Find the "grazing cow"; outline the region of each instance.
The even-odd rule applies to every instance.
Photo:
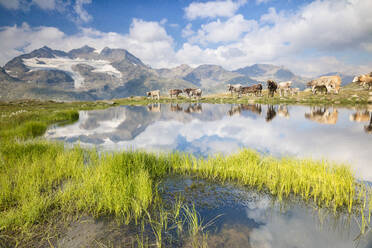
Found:
[[[331,90],[334,90],[337,95],[339,92],[340,87],[341,83],[341,79],[340,76],[336,75],[337,76],[323,76],[317,79],[315,79],[307,83],[307,87],[308,86],[312,88],[313,95],[314,94],[316,93],[315,88],[321,86],[325,86],[327,90],[327,94],[329,92],[331,92]]]
[[[367,111],[358,111],[353,114],[349,115],[349,119],[350,121],[359,122],[368,122],[370,119],[370,113]]]
[[[327,87],[324,85],[320,85],[322,86],[315,86],[313,94],[317,94],[318,92],[323,93],[324,91],[326,95],[328,92]]]
[[[292,81],[287,81],[285,82],[281,82],[278,84],[278,88],[280,96],[282,96],[282,93],[284,96],[284,93],[288,93],[290,91],[292,83]]]
[[[268,96],[269,96],[273,97],[278,87],[277,83],[272,80],[268,80],[267,83],[268,91],[269,89]]]
[[[331,113],[327,108],[324,108],[312,107],[310,113],[305,113],[305,118],[322,124],[336,124],[338,119],[338,112],[337,110],[333,110]]]
[[[288,119],[290,115],[289,114],[288,107],[285,105],[279,105],[278,110],[278,116],[283,117]]]
[[[292,96],[297,95],[298,95],[298,94],[300,91],[300,89],[298,88],[290,88],[290,92]]]
[[[231,85],[233,84],[228,84],[227,87],[228,91],[232,92],[231,93],[231,96],[233,96],[233,92],[238,93],[238,98],[239,98],[241,94],[242,86],[241,84],[237,84]]]
[[[190,99],[193,96],[198,97],[196,96],[201,97],[202,93],[202,90],[201,89],[191,88],[186,88],[182,91],[185,93],[186,93],[186,94]]]
[[[170,97],[173,98],[171,97],[176,96],[176,99],[182,92],[182,90],[178,89],[170,89],[169,92]]]
[[[170,110],[173,112],[178,112],[183,111],[183,108],[181,107],[177,104],[176,105],[172,104],[170,106]]]
[[[267,111],[266,116],[265,118],[266,122],[270,122],[271,121],[275,118],[276,114],[276,113],[275,109],[273,105],[269,105]]]
[[[185,93],[189,98],[192,96],[190,95],[191,93],[194,89],[192,88],[185,88],[184,90],[183,88],[183,93]]]
[[[183,111],[186,113],[202,113],[202,108],[201,104],[197,103],[199,104],[189,104],[189,106]]]
[[[360,84],[358,85],[364,86],[362,87],[368,86],[368,91],[372,86],[372,71],[370,74],[366,74],[358,76],[353,79],[353,82],[357,82]]]
[[[202,95],[202,91],[199,87],[198,89],[192,89],[192,91],[190,93],[190,97],[200,98],[198,99],[200,99]]]
[[[151,112],[161,112],[161,109],[160,104],[150,104],[148,105],[147,106],[147,110]]]
[[[158,101],[160,98],[160,90],[156,90],[152,91],[146,92],[147,97],[151,97],[151,99],[154,99],[154,97],[157,97]]]
[[[241,88],[241,94],[247,94],[252,93],[256,95],[257,97],[257,94],[261,96],[262,94],[262,84],[257,84],[255,85],[244,87]]]

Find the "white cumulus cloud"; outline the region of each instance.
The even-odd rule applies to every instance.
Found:
[[[224,1],[210,1],[202,3],[200,2],[193,2],[188,6],[184,9],[186,18],[192,20],[199,18],[205,18],[224,17],[228,17],[233,16],[238,9],[248,1],[245,0],[235,1],[229,0]]]

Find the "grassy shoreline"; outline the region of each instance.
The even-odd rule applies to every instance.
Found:
[[[142,105],[151,102],[142,98],[107,102],[80,102],[64,103],[31,101],[26,104],[0,105],[0,237],[12,235],[21,242],[27,237],[34,237],[32,233],[35,226],[39,226],[58,216],[72,216],[83,213],[94,217],[113,216],[120,222],[129,223],[137,223],[146,218],[153,221],[155,215],[163,211],[157,185],[160,180],[171,175],[190,175],[220,183],[231,182],[256,189],[277,197],[279,201],[286,198],[298,197],[305,202],[313,202],[317,207],[331,209],[335,212],[340,212],[357,214],[361,219],[361,233],[369,226],[372,207],[371,195],[372,189],[358,182],[349,167],[328,162],[287,158],[279,159],[260,155],[252,150],[243,150],[238,153],[227,156],[219,156],[202,159],[183,153],[173,153],[157,155],[144,152],[128,151],[100,155],[94,150],[88,150],[77,147],[70,149],[64,147],[62,143],[50,142],[38,137],[44,133],[48,125],[56,123],[72,123],[78,119],[78,110],[106,108],[118,104],[127,104]],[[190,218],[195,222],[195,213],[188,209]],[[161,247],[161,238],[155,235],[158,243]]]

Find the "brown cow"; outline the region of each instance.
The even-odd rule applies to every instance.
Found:
[[[358,85],[364,86],[362,87],[368,86],[368,91],[372,86],[372,71],[370,74],[366,74],[358,76],[353,79],[353,82],[357,82],[360,84]]]
[[[182,90],[178,89],[170,89],[169,92],[168,92],[171,98],[174,96],[176,96],[177,99],[179,95],[180,94],[182,93]]]
[[[323,76],[317,79],[315,79],[307,83],[307,86],[311,87],[312,89],[313,94],[316,94],[315,89],[320,86],[325,86],[327,90],[327,92],[331,92],[331,90],[334,90],[337,95],[338,95],[341,84],[341,77],[337,75],[333,76]]]
[[[273,97],[278,87],[277,83],[272,80],[268,80],[267,82],[268,92],[268,96],[269,96]]]
[[[252,93],[256,95],[257,97],[257,93],[260,97],[262,94],[262,84],[257,84],[255,85],[244,87],[241,88],[241,94],[247,94]]]
[[[191,88],[186,88],[182,91],[190,98],[193,96],[197,97],[201,97],[202,93],[202,90],[201,89]]]

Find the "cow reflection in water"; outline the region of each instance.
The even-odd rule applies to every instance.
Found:
[[[367,111],[358,111],[355,113],[350,115],[349,117],[350,121],[359,122],[366,122],[370,121],[370,113]]]
[[[336,124],[336,123],[338,119],[338,112],[335,108],[331,113],[328,109],[329,108],[321,107],[311,107],[310,113],[305,113],[305,118],[322,124]]]
[[[154,103],[147,105],[147,110],[151,112],[159,112],[161,111],[161,107],[159,103]]]
[[[365,126],[364,127],[364,131],[369,134],[372,134],[372,113],[370,113],[370,117],[369,124]]]
[[[249,111],[256,114],[261,115],[262,111],[261,105],[259,104],[240,104],[238,105],[231,105],[231,109],[228,111],[228,115],[231,116],[236,115],[240,115],[241,111]]]
[[[359,122],[369,122],[369,124],[364,126],[364,131],[369,134],[372,134],[372,114],[370,111],[366,110],[364,111],[358,111],[355,113],[350,115],[349,117],[350,121]]]
[[[274,106],[272,105],[268,105],[268,106],[265,119],[267,123],[268,122],[272,121],[275,117],[276,115],[276,111]]]
[[[183,108],[177,104],[171,104],[170,106],[170,110],[173,112],[178,112],[183,111]]]
[[[287,105],[279,105],[278,110],[278,116],[283,117],[288,119],[290,115],[289,114],[288,108]]]
[[[197,103],[195,104],[189,104],[189,106],[183,111],[186,113],[202,113],[202,108],[201,104]]]

